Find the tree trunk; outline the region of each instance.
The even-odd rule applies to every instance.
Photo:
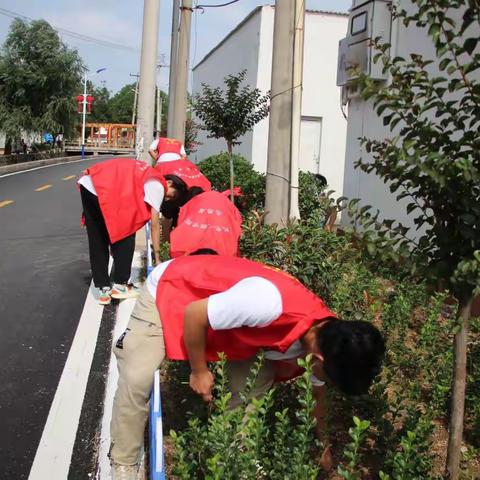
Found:
[[[12,139],[7,137],[6,138],[5,140],[4,155],[10,155],[12,151]]]
[[[467,346],[472,299],[470,298],[468,301],[461,303],[458,310],[458,317],[460,328],[455,337],[453,382],[452,380],[453,389],[451,405],[448,449],[447,454],[446,476],[450,480],[459,480],[463,427],[466,384]]]
[[[229,155],[230,167],[230,197],[233,204],[234,202],[234,173],[233,152],[233,146],[231,142],[227,142],[227,146]]]

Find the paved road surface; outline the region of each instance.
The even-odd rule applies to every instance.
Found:
[[[90,279],[86,233],[80,226],[81,207],[79,194],[75,187],[75,178],[85,167],[108,157],[49,167],[0,178],[0,417],[0,478],[19,479],[27,478],[49,410],[83,307]]]

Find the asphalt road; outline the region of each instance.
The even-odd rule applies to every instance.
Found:
[[[76,330],[90,282],[90,273],[86,232],[80,226],[81,202],[74,180],[86,166],[111,157],[98,157],[93,160],[59,165],[25,172],[0,178],[0,433],[0,478],[24,479],[28,476],[56,388]]]

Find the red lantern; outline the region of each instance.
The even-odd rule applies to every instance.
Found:
[[[89,95],[88,94],[86,98],[87,104],[87,113],[91,113],[92,109],[92,104],[94,100],[94,97]]]
[[[86,98],[86,114],[90,114],[92,110],[92,104],[94,100],[94,96],[87,95]],[[83,95],[79,95],[76,97],[77,101],[77,112],[81,114],[83,113],[83,101],[84,97]]]
[[[83,95],[79,95],[76,97],[77,103],[77,112],[81,114],[82,112],[83,114]]]

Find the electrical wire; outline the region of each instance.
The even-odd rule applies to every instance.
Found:
[[[136,53],[140,52],[140,48],[130,46],[117,43],[107,40],[93,37],[83,34],[72,31],[50,24],[53,28],[61,34],[69,36],[74,38],[106,47],[111,48],[134,52]],[[29,21],[33,21],[34,19],[0,7],[0,14],[12,18],[18,18]]]
[[[211,8],[215,8],[227,6],[238,2],[239,0],[231,0],[231,1],[221,4],[206,4],[198,5],[194,8],[198,9]]]

